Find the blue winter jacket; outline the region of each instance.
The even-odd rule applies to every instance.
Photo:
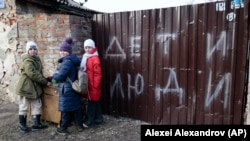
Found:
[[[59,59],[58,62],[60,63],[60,67],[58,68],[58,72],[56,73],[52,76],[54,80],[56,80],[57,83],[59,83],[59,111],[64,112],[77,110],[81,108],[81,96],[74,91],[70,83],[67,79],[68,76],[72,81],[73,81],[77,79],[77,67],[79,67],[81,61],[77,56],[73,55],[69,55]]]

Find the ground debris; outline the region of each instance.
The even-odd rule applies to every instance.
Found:
[[[68,130],[71,133],[67,136],[63,136],[56,133],[56,129],[59,125],[52,123],[43,121],[43,123],[49,125],[49,128],[41,131],[32,132],[24,133],[20,133],[17,127],[18,121],[18,106],[14,104],[8,103],[4,103],[0,102],[0,139],[4,141],[11,141],[15,140],[22,141],[76,141],[80,140],[93,141],[118,141],[116,140],[123,141],[136,141],[140,140],[140,125],[146,123],[141,121],[127,118],[119,117],[120,118],[104,115],[105,122],[101,125],[96,126],[88,129],[86,129],[82,132],[78,132],[74,125],[70,126]],[[31,123],[32,122],[28,121],[29,128]]]

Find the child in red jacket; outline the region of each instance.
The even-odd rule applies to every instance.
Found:
[[[84,48],[85,52],[83,55],[81,63],[81,69],[87,73],[88,75],[88,92],[87,96],[88,102],[86,117],[84,124],[85,127],[90,127],[94,125],[103,123],[103,119],[101,105],[100,101],[101,95],[101,84],[102,76],[101,63],[99,58],[97,49],[93,40],[91,39],[87,39],[84,43]]]

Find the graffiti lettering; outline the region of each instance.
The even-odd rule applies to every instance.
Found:
[[[113,37],[111,40],[109,45],[105,53],[106,57],[121,57],[122,59],[126,59],[126,55],[121,46],[119,42],[116,37]],[[112,48],[116,48],[118,52],[113,53],[112,51],[111,53]]]
[[[175,93],[179,94],[179,104],[180,104],[184,103],[181,101],[185,98],[183,98],[184,94],[183,93],[183,89],[179,87],[178,81],[176,75],[175,70],[174,72],[174,68],[170,68],[170,70],[169,68],[170,72],[166,86],[165,86],[162,90],[160,86],[156,86],[155,88],[155,92],[156,98],[159,102],[160,98],[160,92],[163,92],[163,94],[171,93]],[[175,86],[172,88],[170,88],[171,83],[173,85]]]
[[[210,71],[209,76],[207,88],[207,92],[205,100],[205,107],[209,107],[207,106],[211,105],[212,101],[215,100],[218,95],[219,95],[220,91],[222,91],[223,87],[224,83],[225,84],[224,91],[224,108],[226,108],[228,104],[229,99],[228,98],[230,97],[231,91],[230,93],[229,89],[231,86],[231,75],[230,73],[226,73],[219,82],[213,94],[210,93],[212,93],[211,90],[212,86],[211,88],[212,82],[211,83],[212,77],[212,71]]]
[[[132,98],[131,97],[131,90],[134,90],[135,94],[138,95],[142,94],[142,93],[144,89],[144,80],[142,75],[141,74],[137,74],[135,77],[135,81],[134,85],[132,85],[131,80],[131,75],[129,74],[127,74],[128,80],[128,99]],[[111,96],[112,98],[115,92],[120,93],[122,98],[124,98],[124,91],[122,86],[123,84],[122,82],[120,73],[119,72],[116,76],[116,77],[115,81],[111,88]]]

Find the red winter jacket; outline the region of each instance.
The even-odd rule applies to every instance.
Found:
[[[88,75],[88,96],[87,98],[92,101],[99,101],[101,97],[101,84],[102,76],[101,63],[99,57],[100,56],[92,56],[87,59],[86,68],[86,72]]]

